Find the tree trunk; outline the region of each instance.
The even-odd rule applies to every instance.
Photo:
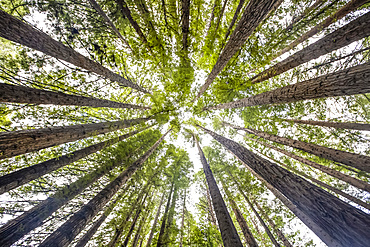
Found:
[[[134,131],[106,141],[98,143],[65,155],[52,159],[30,166],[0,177],[0,194],[4,193],[27,183],[42,176],[58,169],[99,151],[106,147],[110,146],[114,144],[132,136],[150,127],[148,127],[143,129]]]
[[[180,240],[179,247],[183,247],[183,243],[184,227],[185,214],[186,206],[186,191],[185,189],[184,194],[183,206],[182,213],[181,227],[180,232]]]
[[[113,23],[108,17],[95,0],[89,0],[89,1],[92,6],[99,14],[112,29],[116,34],[130,50],[133,52],[132,48],[131,47],[124,37],[121,34]]]
[[[237,205],[233,199],[231,194],[224,182],[222,179],[221,182],[222,184],[231,206],[233,211],[235,215],[239,225],[242,231],[246,241],[248,247],[258,247],[258,244],[255,239],[252,233],[249,228],[247,223],[242,213],[237,206]]]
[[[204,110],[214,110],[236,108],[261,105],[290,103],[305,100],[338,96],[352,95],[359,94],[370,93],[370,62],[367,63],[329,74],[290,85],[242,99],[235,101],[204,108]]]
[[[241,242],[235,227],[231,218],[229,214],[226,206],[213,175],[208,163],[198,142],[198,141],[194,135],[195,142],[196,141],[200,157],[210,192],[218,223],[224,245],[226,247],[230,247],[243,246]]]
[[[214,80],[227,64],[228,62],[234,55],[242,46],[248,38],[258,26],[268,15],[272,10],[279,6],[282,0],[250,0],[240,20],[225,47],[218,58],[218,59],[211,72],[205,82],[200,89],[198,94],[193,101],[194,103],[204,93]]]
[[[47,128],[24,130],[8,132],[0,132],[0,149],[1,150],[0,159],[8,158],[19,155],[40,150],[46,148],[82,139],[92,136],[98,135],[121,129],[127,128],[146,121],[150,118],[137,118],[139,119],[123,120],[112,122],[108,122],[89,124],[85,124],[66,126],[55,126]]]
[[[199,126],[201,128],[226,148],[232,152],[260,176],[286,196],[290,200],[302,211],[321,227],[326,233],[343,246],[366,246],[370,239],[367,231],[367,227],[370,223],[370,216],[358,209],[353,207],[320,188],[267,160],[261,158],[237,143],[221,136],[211,131]]]
[[[221,10],[219,17],[217,21],[216,26],[214,33],[214,37],[213,40],[214,40],[217,33],[217,31],[221,22],[222,18],[224,14],[224,13],[228,0],[224,0],[224,3]]]
[[[206,34],[204,39],[206,39],[209,34],[210,29],[214,18],[214,14],[218,1],[219,0],[214,0],[214,3],[211,14],[206,30]]]
[[[255,139],[244,136],[245,137],[255,142],[259,143],[279,152],[285,154],[285,155],[294,159],[302,163],[317,169],[325,173],[345,182],[365,191],[370,192],[370,186],[367,182],[357,179],[333,169],[323,165],[316,163],[312,161],[299,156],[269,144]]]
[[[292,22],[284,29],[287,31],[289,31],[293,29],[294,24],[295,24],[306,17],[307,15],[307,14],[311,13],[314,9],[321,5],[324,1],[325,0],[316,0],[314,4],[311,5],[311,6],[304,10],[304,12],[299,16],[295,18],[293,18]]]
[[[164,234],[165,232],[166,223],[168,216],[169,209],[170,207],[173,190],[174,189],[175,177],[172,182],[171,187],[168,198],[164,214],[163,214],[161,226],[160,231],[158,236],[157,247],[164,246],[165,244]]]
[[[323,30],[325,28],[329,26],[333,23],[341,19],[347,15],[349,13],[356,10],[356,9],[360,7],[367,2],[369,1],[367,0],[352,0],[349,2],[335,13],[327,18],[319,24],[314,27],[309,31],[302,35],[296,40],[290,44],[285,48],[282,50],[277,54],[276,54],[272,60],[278,57],[294,48],[301,43],[306,40]]]
[[[186,51],[188,50],[189,43],[188,45],[189,25],[190,7],[190,0],[182,0],[182,14],[183,12],[182,21],[182,40],[183,50]]]
[[[42,225],[43,221],[72,199],[79,194],[86,188],[101,178],[114,168],[122,164],[126,160],[118,160],[114,162],[109,162],[105,165],[88,174],[87,174],[71,184],[63,187],[47,199],[16,218],[8,222],[0,228],[0,246],[5,247],[10,246],[29,232]]]
[[[137,105],[123,103],[107,100],[95,98],[73,95],[66,94],[61,92],[55,92],[22,86],[0,83],[0,102],[14,103],[37,104],[67,105],[84,106],[97,107],[120,108],[137,109],[144,110],[151,109],[150,107],[146,107]]]
[[[239,127],[233,125],[232,127],[236,129],[245,131],[246,132],[268,140],[288,146],[292,147],[323,158],[337,162],[359,169],[363,171],[370,172],[370,157],[368,156],[351,153],[326,147],[287,138],[273,135],[261,131]],[[311,166],[315,164],[310,163]],[[286,152],[283,153],[286,154]],[[328,171],[328,169],[325,170]]]
[[[217,227],[216,219],[213,208],[212,203],[212,202],[208,186],[206,181],[205,180],[206,186],[206,193],[208,205],[209,211],[211,217],[211,221],[212,225],[215,225],[213,226]]]
[[[0,11],[0,36],[4,38],[39,51],[56,58],[65,61],[74,65],[95,73],[118,83],[123,86],[135,89],[145,93],[150,93],[137,85],[84,56],[74,50],[55,40],[46,34],[23,22],[1,10]]]
[[[253,84],[261,82],[280,74],[309,61],[317,58],[328,53],[338,49],[346,46],[354,42],[366,37],[370,35],[370,13],[367,13],[353,21],[339,29],[331,33],[314,43],[297,52],[291,56],[276,64],[252,78],[251,83]]]
[[[334,122],[320,121],[310,120],[290,119],[280,119],[280,120],[288,122],[292,122],[294,123],[312,125],[317,126],[330,127],[340,129],[348,129],[357,130],[370,131],[370,124],[360,123],[339,122]]]
[[[152,228],[148,239],[146,247],[150,247],[154,233],[158,220],[160,213],[163,202],[164,202],[165,192],[163,192],[161,200],[157,210],[156,216],[155,216]]]
[[[246,0],[240,0],[233,17],[230,23],[227,31],[225,35],[224,42],[222,43],[226,43],[231,31],[231,30],[233,27],[238,17],[239,13],[242,8],[245,1]],[[223,44],[222,47],[223,49]]]
[[[173,195],[172,197],[171,204],[170,208],[168,212],[168,216],[166,221],[166,225],[163,237],[163,241],[165,241],[161,243],[166,243],[163,245],[167,246],[169,244],[171,236],[170,235],[171,229],[172,227],[175,210],[176,203],[178,198],[178,192],[179,186],[177,181],[176,180],[174,187]]]
[[[143,164],[160,144],[168,133],[172,130],[170,129],[144,154],[137,160],[133,163],[113,181],[110,183],[100,192],[68,220],[48,237],[47,239],[40,244],[40,247],[54,246],[57,247],[62,246],[66,246],[71,243],[76,236],[81,232],[86,225],[101,209],[115,194],[126,182]]]

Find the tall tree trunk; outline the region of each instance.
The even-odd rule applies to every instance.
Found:
[[[237,143],[219,135],[211,131],[199,126],[201,128],[226,148],[232,152],[260,176],[282,193],[298,207],[302,211],[321,227],[325,232],[335,240],[340,243],[340,246],[366,246],[370,239],[367,231],[367,227],[370,223],[370,216],[358,209],[342,201],[338,198],[318,187],[310,183],[296,175],[266,160],[261,158]]]
[[[218,187],[211,170],[209,165],[199,144],[197,139],[194,134],[194,138],[197,144],[198,149],[203,168],[206,178],[212,199],[213,204],[216,214],[217,219],[223,242],[225,247],[230,247],[243,246],[241,242],[235,227],[226,206]]]
[[[213,110],[237,108],[252,106],[272,104],[277,104],[290,103],[305,100],[338,96],[352,95],[359,94],[370,93],[370,71],[370,62],[336,72],[283,87],[270,91],[262,93],[246,98],[214,106],[206,107],[203,110]]]
[[[287,151],[274,146],[269,144],[265,142],[262,142],[258,140],[244,136],[245,137],[255,142],[259,143],[279,152],[285,154],[285,155],[294,159],[302,163],[317,169],[340,180],[341,180],[356,187],[364,190],[368,192],[370,192],[370,186],[367,182],[357,179],[333,169],[323,165],[316,163],[312,161],[299,156]]]
[[[150,247],[154,233],[158,220],[160,214],[161,208],[163,204],[165,196],[165,192],[163,192],[162,197],[159,204],[156,215],[154,219],[153,225],[151,230],[149,236],[146,247]]]
[[[119,108],[137,109],[144,110],[151,109],[150,107],[146,107],[142,106],[124,103],[116,102],[108,100],[101,99],[67,94],[60,92],[55,92],[22,86],[0,83],[0,102],[14,103],[37,104],[69,105],[98,107]]]
[[[298,23],[299,21],[303,19],[316,8],[321,5],[324,1],[325,0],[316,0],[311,6],[304,10],[302,14],[299,16],[295,18],[293,18],[292,22],[284,29],[288,31],[289,31],[293,29],[294,24]]]
[[[165,209],[165,211],[163,215],[162,220],[160,231],[158,236],[157,247],[164,246],[165,244],[164,234],[165,232],[166,223],[168,216],[169,209],[170,207],[172,195],[174,187],[175,182],[175,178],[173,178],[173,179],[167,202]]]
[[[124,37],[123,37],[119,31],[113,23],[108,17],[95,0],[89,0],[89,1],[92,6],[99,14],[111,28],[116,34],[130,50],[133,52],[132,48],[131,47]]]
[[[222,184],[231,206],[233,211],[235,215],[239,225],[242,231],[246,241],[248,247],[258,247],[258,244],[255,239],[252,233],[249,228],[247,223],[242,213],[237,206],[237,205],[233,199],[232,200],[232,195],[225,184],[223,180],[221,180],[221,182]]]
[[[145,93],[150,93],[137,85],[84,56],[74,50],[55,40],[46,34],[42,32],[1,10],[0,11],[0,36],[4,38],[39,51],[56,58],[65,61],[74,65],[95,73],[118,83],[123,86],[135,89]]]
[[[113,122],[108,122],[89,124],[85,124],[66,126],[55,126],[47,128],[24,130],[8,132],[0,132],[0,159],[8,158],[19,155],[66,143],[97,135],[107,133],[116,130],[127,128],[146,121],[150,118],[137,118],[139,119],[121,120]]]
[[[233,17],[230,23],[227,31],[225,35],[224,42],[222,43],[226,43],[231,31],[231,30],[233,27],[238,17],[239,13],[242,8],[245,1],[246,0],[240,0]],[[221,50],[223,48],[223,44],[222,46]]]
[[[250,0],[240,20],[225,47],[218,58],[218,59],[211,72],[208,76],[205,83],[203,84],[193,102],[200,98],[200,96],[204,93],[214,80],[227,64],[229,60],[233,57],[236,52],[239,51],[242,46],[248,38],[258,26],[268,15],[268,14],[278,6],[279,6],[282,0]]]
[[[182,0],[182,42],[183,48],[181,48],[185,51],[189,50],[188,49],[189,43],[188,45],[189,39],[188,41],[189,29],[189,25],[190,7],[190,0]]]
[[[351,153],[326,147],[287,138],[273,135],[261,131],[250,129],[244,128],[232,125],[233,128],[238,129],[265,139],[288,146],[310,153],[323,158],[344,164],[358,169],[363,171],[370,172],[370,157],[368,156]]]
[[[47,199],[16,218],[8,222],[0,228],[0,246],[6,247],[11,245],[20,239],[29,232],[42,225],[43,221],[76,196],[89,186],[100,179],[100,178],[119,165],[124,164],[125,159],[121,160],[117,160],[114,162],[109,162],[96,170],[80,178],[76,181],[59,189],[59,190]]]
[[[354,42],[366,37],[370,35],[370,13],[367,13],[362,16],[326,36],[312,44],[297,52],[291,56],[276,64],[252,78],[251,83],[253,84],[261,82],[280,74],[309,61],[317,58],[328,53],[338,49],[346,46]]]
[[[186,189],[184,192],[184,196],[183,196],[184,198],[183,203],[182,216],[180,232],[180,240],[179,247],[183,247],[183,243],[184,229],[185,214],[186,206]]]
[[[106,141],[98,143],[65,155],[36,164],[5,175],[0,178],[0,194],[4,193],[27,183],[42,176],[58,169],[99,151],[106,147],[110,146],[114,144],[132,136],[150,127],[148,127],[143,129],[134,131]]]
[[[370,131],[370,124],[360,123],[339,122],[334,122],[320,121],[310,120],[290,119],[278,119],[280,120],[288,122],[291,122],[299,124],[304,124],[318,126],[326,127],[330,127],[340,129],[348,129],[357,130]]]
[[[261,241],[265,247],[267,244],[267,242],[265,238],[263,233],[260,232],[262,231],[260,231],[256,221],[252,218],[254,217],[252,217],[250,218],[252,223],[253,223],[255,229],[260,237],[261,237]]]
[[[173,222],[173,220],[175,212],[175,208],[178,197],[179,184],[176,180],[174,187],[173,195],[172,197],[171,204],[170,208],[168,212],[168,216],[166,221],[166,225],[164,233],[163,238],[165,244],[163,245],[167,246],[169,244],[171,236],[170,234]]]
[[[66,246],[71,243],[76,236],[81,232],[86,225],[101,209],[115,194],[126,182],[143,164],[160,144],[168,133],[172,130],[170,129],[145,153],[137,160],[133,163],[113,181],[110,183],[100,192],[68,220],[48,237],[47,239],[40,244],[40,247],[55,246]]]
[[[224,4],[223,5],[217,21],[216,26],[214,33],[214,37],[213,40],[214,40],[217,33],[217,31],[221,22],[222,18],[224,14],[224,13],[228,0],[224,0]]]
[[[214,0],[214,4],[212,10],[210,18],[208,22],[208,24],[206,30],[206,34],[204,38],[205,40],[209,34],[210,29],[213,21],[214,19],[214,13],[217,6],[217,4],[219,0]]]
[[[356,10],[356,9],[360,7],[367,2],[369,1],[367,0],[351,0],[351,1],[341,8],[336,12],[317,25],[307,32],[299,37],[299,38],[280,51],[280,52],[276,54],[272,60],[278,57],[294,48],[301,43],[306,40],[323,30],[325,28],[329,26],[333,23],[341,19],[347,15],[349,13]]]
[[[207,181],[205,181],[206,185],[206,195],[208,204],[209,212],[211,217],[211,221],[212,225],[215,225],[213,226],[217,227],[216,219],[213,208],[212,203],[212,202],[209,190],[207,183]]]

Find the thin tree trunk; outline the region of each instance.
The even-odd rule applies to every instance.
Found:
[[[182,40],[183,50],[186,51],[188,50],[188,45],[189,47],[188,41],[189,29],[189,25],[190,7],[190,0],[182,0]]]
[[[180,232],[180,240],[179,247],[183,247],[183,243],[184,229],[185,212],[186,208],[186,191],[185,189],[184,194],[183,207],[182,212],[182,216]]]
[[[329,193],[269,161],[261,158],[237,143],[221,136],[211,131],[199,126],[201,128],[226,148],[232,152],[260,176],[286,196],[290,200],[302,211],[321,227],[324,231],[342,246],[366,246],[370,239],[367,231],[367,227],[370,223],[370,216],[358,209],[342,201]]]
[[[206,193],[208,205],[209,211],[211,217],[211,221],[214,226],[217,227],[216,219],[213,208],[212,203],[212,202],[208,186],[206,181],[205,180],[206,184]]]
[[[309,61],[317,58],[328,53],[338,49],[346,46],[354,42],[366,37],[370,35],[370,13],[367,13],[362,16],[326,36],[312,44],[297,52],[291,56],[276,64],[252,78],[251,83],[253,84],[261,82],[280,74]]]
[[[317,163],[299,156],[287,151],[274,146],[267,143],[244,136],[245,137],[255,142],[259,143],[279,152],[285,154],[285,155],[294,159],[302,163],[317,169],[340,180],[341,180],[356,187],[364,190],[368,192],[370,192],[370,185],[366,182],[352,177],[346,174],[344,174],[338,171],[323,165]]]
[[[235,227],[231,218],[229,214],[226,206],[218,187],[211,170],[209,165],[199,144],[194,134],[194,138],[197,144],[198,149],[201,161],[203,165],[203,168],[211,195],[213,204],[216,214],[217,219],[223,242],[225,247],[230,247],[243,246],[241,242]]]
[[[172,195],[174,187],[175,179],[174,177],[173,179],[167,202],[165,209],[165,211],[163,215],[162,220],[160,231],[158,237],[157,243],[157,247],[159,247],[165,245],[164,233],[165,233],[166,222],[168,217],[168,214],[171,202]]]
[[[214,80],[227,64],[229,60],[233,57],[236,52],[239,51],[242,46],[248,38],[258,26],[268,15],[272,10],[279,6],[282,0],[250,0],[239,22],[226,45],[225,46],[211,72],[205,82],[200,89],[197,95],[193,100],[194,103],[204,93]]]
[[[155,216],[152,228],[148,239],[146,247],[150,247],[154,234],[155,229],[157,224],[161,209],[162,206],[164,201],[165,193],[166,192],[163,192],[161,200],[157,210],[156,216]]]
[[[351,153],[326,147],[287,138],[273,135],[261,131],[250,129],[244,128],[232,125],[233,128],[247,132],[247,133],[255,135],[268,140],[288,146],[310,153],[323,158],[344,164],[358,169],[363,171],[370,172],[370,157],[368,156]]]
[[[202,110],[215,110],[237,108],[261,105],[291,103],[299,101],[321,98],[369,93],[370,93],[370,62],[367,63],[315,78],[283,87],[270,91],[262,93],[246,98],[214,106],[206,107]]]
[[[290,119],[279,119],[283,121],[296,123],[301,124],[313,125],[317,126],[330,127],[340,129],[348,129],[357,130],[370,131],[370,124],[360,123],[339,122],[334,122],[320,121],[310,120]]]
[[[0,132],[0,159],[8,158],[19,155],[62,144],[101,134],[107,133],[112,131],[127,128],[142,123],[150,119],[148,118],[137,118],[139,119],[121,120],[113,122],[108,122],[89,124],[85,124],[66,126],[58,126],[40,129],[35,129],[6,132]]]
[[[239,13],[242,8],[245,1],[246,0],[240,0],[235,12],[233,18],[230,23],[227,31],[225,35],[224,42],[222,43],[226,43],[231,31],[231,30],[233,27],[238,17]],[[223,44],[222,46],[221,50],[223,48]]]
[[[48,237],[47,239],[40,244],[40,247],[54,246],[57,247],[62,246],[66,246],[71,243],[76,236],[81,232],[86,225],[101,209],[115,194],[126,182],[143,164],[155,150],[163,140],[167,134],[172,130],[170,129],[143,155],[137,160],[133,163],[113,181],[110,183],[100,192],[68,220]]]
[[[42,225],[43,221],[72,199],[79,194],[86,188],[101,178],[114,168],[123,164],[125,160],[118,160],[114,162],[109,162],[105,165],[88,174],[87,174],[71,184],[63,187],[47,199],[16,218],[8,222],[0,228],[0,246],[6,247],[11,245],[20,239],[29,232]]]
[[[95,10],[102,16],[105,21],[112,29],[116,34],[130,50],[133,52],[132,48],[131,47],[124,37],[121,34],[113,23],[108,17],[95,0],[89,0],[90,3]]]
[[[1,10],[0,11],[0,36],[4,38],[39,51],[56,58],[65,61],[74,65],[95,73],[118,83],[123,86],[135,89],[145,93],[150,93],[137,85],[84,56],[74,50],[55,40],[46,34],[38,30]]]
[[[217,6],[218,0],[214,0],[214,3],[211,14],[206,30],[206,34],[204,39],[206,39],[209,34],[210,29],[214,18],[214,14],[216,6]]]
[[[307,15],[308,14],[312,12],[313,10],[324,2],[324,0],[316,0],[314,4],[311,5],[311,6],[304,10],[304,12],[299,16],[295,18],[294,17],[292,21],[285,29],[288,31],[292,30],[294,25],[295,24],[306,17]]]
[[[168,212],[168,217],[167,217],[165,230],[163,236],[163,242],[166,247],[170,241],[170,237],[171,228],[173,223],[173,219],[175,211],[176,202],[178,198],[178,192],[179,186],[176,180],[174,187],[173,195],[172,197],[171,204],[170,208]]]
[[[221,22],[222,18],[224,14],[224,13],[228,0],[224,0],[224,3],[221,10],[219,17],[217,21],[216,26],[214,33],[214,37],[213,40],[214,40],[217,33],[217,31]]]
[[[356,9],[360,7],[367,2],[369,1],[367,0],[353,0],[349,2],[335,13],[327,18],[319,24],[317,25],[307,32],[299,37],[299,38],[280,51],[280,52],[276,54],[272,60],[278,57],[294,48],[301,43],[306,40],[323,30],[325,28],[329,26],[333,23],[341,19],[347,15],[349,13],[356,10]]]
[[[262,231],[260,231],[258,226],[256,222],[253,218],[252,216],[251,218],[250,218],[258,234],[258,236],[259,234],[261,238],[261,242],[262,242],[265,247],[267,242],[266,240],[263,233],[260,232]]]
[[[0,178],[0,194],[4,193],[27,183],[42,176],[58,169],[99,151],[106,147],[110,146],[114,144],[132,136],[150,127],[148,127],[143,129],[134,131],[106,141],[98,143],[65,155],[36,164],[5,175]]]
[[[225,184],[223,180],[221,180],[221,182],[222,184],[229,201],[233,211],[235,215],[239,225],[242,231],[246,241],[248,247],[258,247],[258,244],[255,239],[252,233],[249,228],[247,223],[242,213],[239,209],[237,205],[234,200],[233,200],[230,192]]]
[[[108,100],[101,99],[67,94],[60,92],[55,92],[22,86],[0,83],[0,102],[14,103],[37,104],[69,105],[82,106],[98,107],[119,108],[137,109],[144,110],[151,109],[151,107],[148,107],[124,103],[116,102]]]

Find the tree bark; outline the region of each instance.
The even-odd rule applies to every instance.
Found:
[[[40,177],[83,158],[89,155],[97,152],[105,148],[132,136],[148,128],[148,127],[143,129],[134,131],[106,141],[98,143],[65,155],[39,163],[35,165],[30,166],[0,177],[0,194],[7,192]]]
[[[287,151],[274,146],[267,143],[244,136],[245,137],[255,142],[259,143],[279,152],[285,154],[285,155],[294,159],[302,163],[317,169],[325,173],[345,182],[365,191],[370,192],[370,185],[366,182],[352,177],[348,175],[335,170],[323,165],[317,163],[299,156]]]
[[[163,215],[162,220],[160,231],[158,236],[157,247],[164,246],[165,244],[164,234],[165,232],[166,223],[168,216],[169,209],[170,207],[173,190],[174,189],[175,177],[172,182],[171,187],[168,198],[167,203],[165,209],[165,211]]]
[[[131,47],[124,37],[123,37],[119,31],[113,23],[108,17],[95,0],[89,0],[89,1],[92,6],[99,14],[111,28],[116,34],[130,50],[133,52],[132,48]]]
[[[213,175],[208,163],[200,146],[195,136],[194,137],[195,141],[196,141],[200,157],[210,192],[218,223],[224,245],[226,247],[234,247],[238,246],[242,247],[243,246],[241,242],[235,227],[231,218],[229,214],[226,206]]]
[[[257,75],[250,80],[252,84],[258,83],[266,80],[280,74],[309,61],[317,58],[328,53],[338,49],[346,46],[354,42],[366,37],[370,35],[370,13],[367,13],[353,21],[339,29],[331,33],[314,43],[297,52],[296,53]]]
[[[62,246],[68,246],[73,240],[83,229],[86,225],[101,209],[115,194],[126,182],[143,164],[160,144],[168,133],[172,130],[170,129],[145,153],[137,160],[133,163],[113,181],[110,183],[100,192],[68,220],[48,237],[48,238],[39,245],[41,247],[53,246],[57,247]]]
[[[280,52],[276,54],[272,60],[278,57],[294,48],[301,43],[306,40],[323,30],[325,28],[329,26],[333,23],[341,19],[347,15],[349,13],[356,10],[356,9],[360,7],[367,2],[369,1],[367,0],[351,0],[351,1],[337,11],[337,12],[330,16],[307,32],[299,37],[299,38],[280,51]]]
[[[89,124],[85,124],[66,126],[55,126],[47,128],[24,130],[8,132],[0,132],[0,159],[8,158],[19,155],[40,150],[46,148],[78,140],[92,136],[98,135],[121,129],[127,128],[146,121],[150,118],[137,118],[139,119],[121,120],[113,122],[108,122]]]
[[[348,129],[357,130],[370,131],[370,124],[360,123],[339,122],[334,122],[320,121],[310,120],[290,119],[280,119],[280,120],[288,122],[291,122],[299,124],[316,125],[314,126],[330,127],[340,129]]]
[[[214,37],[213,40],[214,40],[217,33],[217,31],[221,22],[222,18],[224,14],[224,13],[228,0],[224,0],[224,3],[221,9],[221,11],[217,21],[216,26],[214,33]]]
[[[182,40],[183,50],[186,51],[188,50],[188,45],[189,47],[188,41],[189,29],[189,25],[190,7],[190,0],[182,0]]]
[[[214,212],[212,204],[212,202],[208,186],[206,181],[205,180],[206,186],[206,193],[208,205],[209,211],[211,218],[212,225],[215,225],[213,226],[218,227],[216,222],[216,218]]]
[[[308,13],[309,14],[312,11],[317,7],[321,5],[324,1],[325,0],[316,0],[311,6],[304,10],[304,11],[301,15],[296,18],[293,18],[292,22],[284,29],[287,31],[289,31],[293,29],[294,24],[295,24],[306,17]]]
[[[225,47],[218,58],[218,59],[211,72],[208,76],[205,83],[203,84],[193,102],[200,98],[200,96],[204,93],[214,80],[227,64],[228,62],[234,55],[242,46],[248,38],[258,26],[268,15],[272,10],[279,6],[282,0],[250,0],[240,20]]]
[[[233,17],[230,23],[227,31],[225,35],[224,42],[225,43],[227,42],[227,38],[229,37],[231,30],[233,27],[238,17],[239,13],[242,8],[245,1],[246,0],[240,0]]]
[[[65,61],[74,65],[95,73],[116,82],[125,87],[129,87],[145,93],[150,93],[137,85],[106,68],[82,55],[74,50],[55,40],[46,34],[21,21],[1,10],[0,11],[0,36],[4,38],[39,51],[56,58]]]
[[[152,228],[148,239],[146,247],[150,247],[154,234],[155,229],[157,224],[161,209],[162,206],[164,201],[165,193],[166,192],[163,192],[161,200],[157,210],[156,216],[155,216]]]
[[[186,191],[185,189],[184,194],[183,206],[182,213],[181,227],[180,232],[180,240],[179,247],[183,247],[183,243],[184,227],[185,216],[186,204]]]
[[[178,193],[179,187],[178,181],[176,181],[174,187],[174,189],[172,197],[171,204],[170,208],[168,212],[168,216],[166,222],[165,230],[163,236],[164,236],[163,239],[164,246],[167,246],[170,242],[170,234],[173,222],[173,218],[175,213],[175,208],[178,197]]]
[[[211,14],[206,30],[206,34],[204,39],[206,39],[209,34],[210,29],[214,18],[214,15],[215,9],[217,5],[218,0],[214,0],[214,3]]]
[[[287,138],[273,135],[261,131],[239,127],[233,125],[232,127],[236,129],[245,131],[246,132],[268,140],[288,146],[310,153],[323,158],[344,164],[358,169],[366,172],[370,172],[370,157],[368,156],[351,153],[326,147]],[[313,165],[312,163],[309,165]]]
[[[260,176],[283,194],[297,206],[302,211],[321,227],[327,234],[341,244],[338,246],[366,246],[370,239],[367,231],[367,227],[370,223],[370,216],[358,209],[353,207],[320,188],[267,160],[261,158],[237,143],[221,136],[211,131],[199,126],[201,128],[226,148],[232,152]]]
[[[151,109],[151,107],[148,107],[124,103],[116,102],[108,100],[101,99],[67,94],[60,92],[55,92],[22,86],[0,83],[0,102],[14,103],[35,104],[69,105],[82,106],[99,107],[118,108],[137,109],[144,110]]]
[[[237,108],[261,105],[291,103],[299,101],[321,98],[369,93],[370,93],[370,62],[367,63],[329,74],[290,85],[242,99],[235,101],[208,107],[205,107],[204,110],[213,110]]]

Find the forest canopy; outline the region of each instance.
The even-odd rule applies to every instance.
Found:
[[[225,0],[0,0],[0,246],[148,246],[250,246],[314,246],[361,247],[369,244],[370,208],[370,10],[369,0]]]

